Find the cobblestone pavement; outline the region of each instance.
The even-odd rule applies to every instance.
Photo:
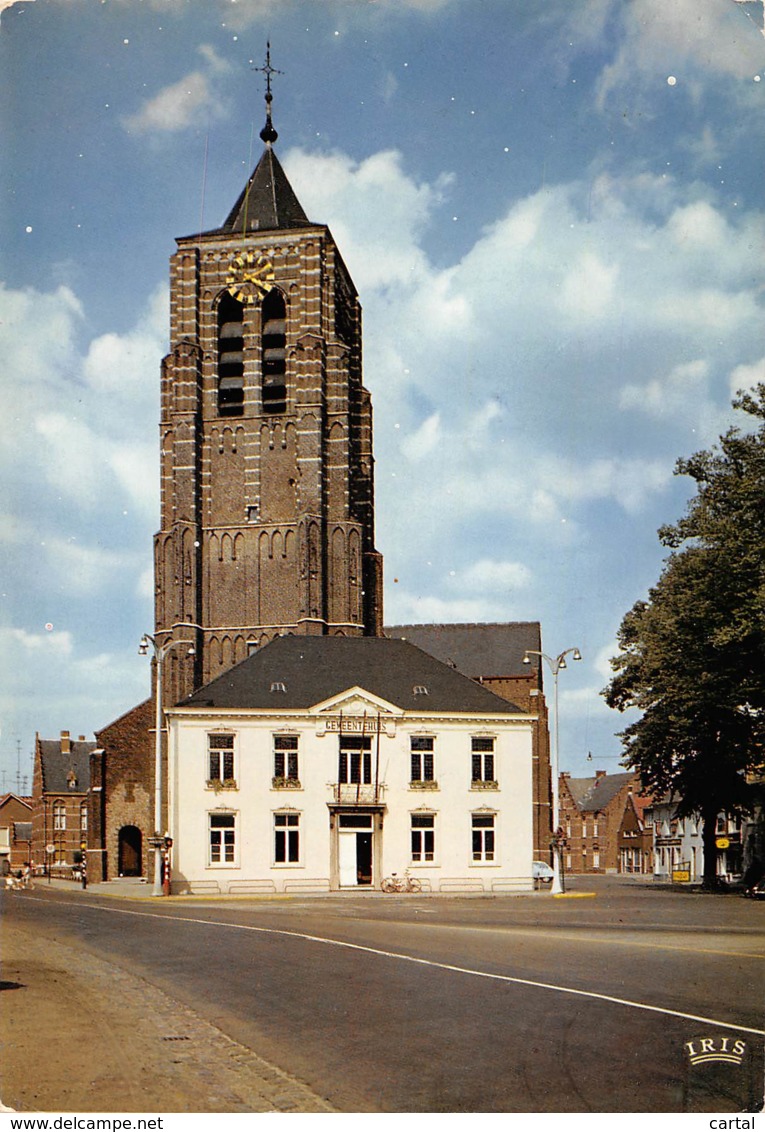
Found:
[[[2,927],[2,968],[0,974],[0,1102],[15,1111],[140,1113],[237,1112],[317,1113],[337,1111],[303,1083],[272,1065],[142,979],[88,954],[87,968],[76,950],[59,941],[41,940],[5,918]]]

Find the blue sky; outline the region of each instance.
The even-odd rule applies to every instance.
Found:
[[[2,687],[0,691],[0,764],[6,788],[15,788],[18,743],[25,774],[35,735],[91,734],[146,696],[150,678],[137,641],[153,625],[151,538],[158,525],[158,400],[160,359],[168,348],[168,262],[176,237],[222,222],[261,152],[264,42],[272,41],[278,154],[309,217],[329,224],[358,286],[364,308],[365,376],[375,408],[378,546],[385,556],[386,622],[540,620],[548,654],[577,644],[585,658],[561,675],[561,766],[577,774],[619,769],[619,718],[600,698],[621,617],[657,578],[664,555],[655,529],[681,515],[690,486],[672,474],[676,458],[711,444],[732,421],[731,392],[765,378],[762,259],[765,56],[762,4],[720,0],[264,0],[19,0],[0,14],[2,166],[0,170],[0,346],[3,358]]]

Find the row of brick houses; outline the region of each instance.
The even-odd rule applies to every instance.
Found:
[[[571,873],[652,873],[651,833],[645,822],[644,813],[648,800],[641,793],[639,776],[632,771],[609,775],[604,771],[597,771],[593,777],[575,778],[564,772],[559,778],[560,823],[566,842],[563,857],[565,871]]]

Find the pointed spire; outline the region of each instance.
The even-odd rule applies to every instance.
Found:
[[[259,162],[240,196],[223,225],[222,231],[245,233],[257,230],[273,230],[302,227],[310,223],[303,210],[271,146],[268,142]]]

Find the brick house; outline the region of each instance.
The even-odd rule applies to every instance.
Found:
[[[22,868],[26,862],[31,860],[31,842],[32,798],[9,793],[0,796],[0,858],[5,858],[14,872]]]
[[[618,873],[651,875],[653,871],[653,834],[652,797],[629,793],[618,832]]]
[[[81,735],[75,742],[71,739],[70,732],[62,730],[58,740],[45,740],[36,735],[33,777],[31,854],[35,865],[73,866],[88,838],[90,771],[90,756],[96,745]],[[52,853],[46,852],[46,846],[53,846]]]
[[[573,778],[567,773],[561,773],[559,781],[560,813],[561,824],[567,843],[563,856],[565,871],[575,873],[614,873],[618,871],[619,853],[619,831],[630,794],[639,794],[640,786],[639,776],[632,772],[609,775],[604,771],[597,771],[593,778]]]

